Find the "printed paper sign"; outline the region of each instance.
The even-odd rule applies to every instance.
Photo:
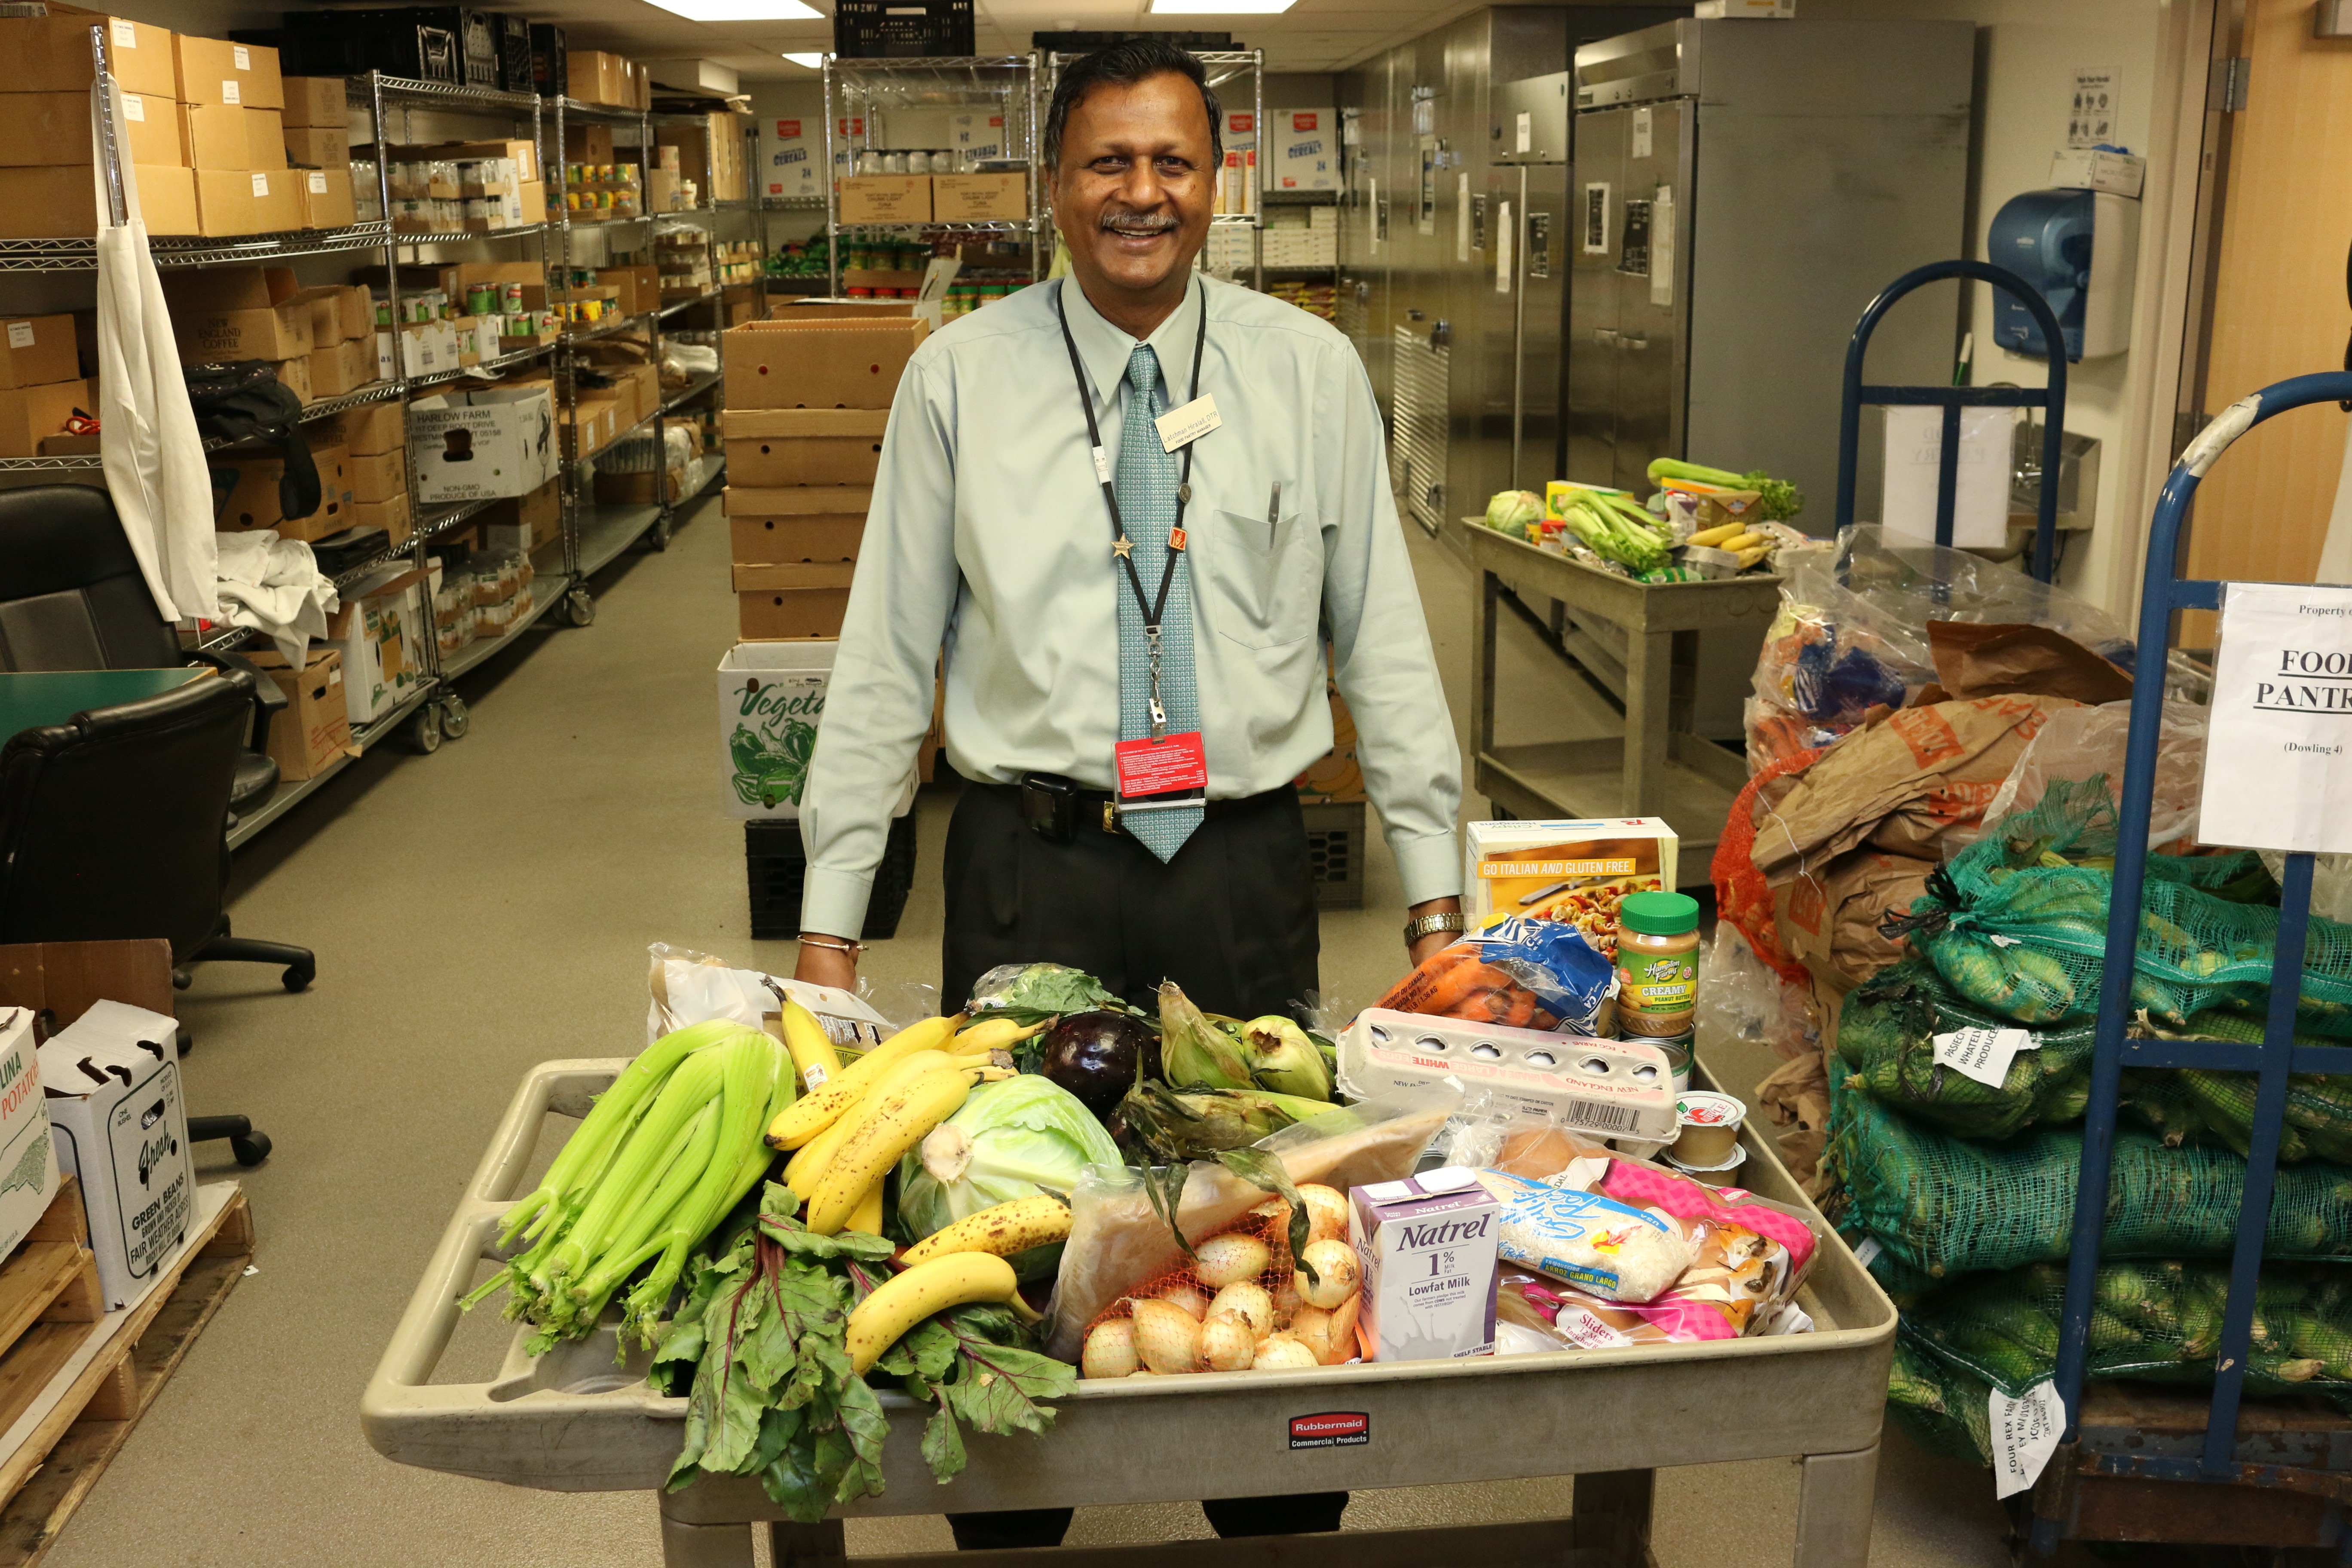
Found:
[[[2071,148],[2088,148],[2115,142],[2119,101],[2117,73],[2110,68],[2083,68],[2074,72],[2074,89],[2069,111],[2067,145]]]
[[[255,173],[251,174],[252,194],[257,197],[265,197],[270,195],[267,174],[262,173]]]
[[[1649,286],[1651,304],[1669,308],[1674,302],[1675,257],[1675,225],[1673,192],[1670,187],[1661,186],[1652,203],[1651,238],[1652,260]]]
[[[233,79],[225,79],[222,83],[222,102],[226,105],[241,105],[240,85]]]
[[[1583,254],[1606,255],[1610,250],[1610,184],[1606,183],[1590,183],[1585,185],[1581,247]]]
[[[2064,1410],[2053,1381],[2046,1380],[2032,1388],[2022,1398],[2011,1399],[1995,1387],[1989,1394],[1989,1426],[1995,1469],[1997,1500],[2032,1488],[2057,1447],[2063,1425]]]
[[[1974,1080],[1997,1089],[2002,1085],[2018,1051],[2034,1047],[2032,1035],[2023,1029],[1970,1027],[1933,1036],[1932,1058],[1937,1064],[1948,1067]]]
[[[2275,584],[2232,584],[2225,591],[2198,836],[2204,844],[2318,853],[2352,852],[2352,589]]]
[[[125,119],[130,121],[144,123],[145,118],[143,101],[139,94],[123,94],[122,99]]]
[[[138,47],[135,26],[131,20],[117,18],[111,20],[110,34],[113,47],[123,48],[134,48]]]
[[[1220,427],[1221,422],[1212,394],[1204,395],[1160,416],[1154,422],[1166,452],[1173,453],[1187,444]]]
[[[1632,159],[1643,160],[1653,157],[1654,142],[1654,121],[1652,109],[1644,107],[1633,110],[1631,125]]]
[[[35,346],[36,340],[34,324],[30,321],[16,321],[7,323],[6,330],[7,343],[11,350],[26,350]]]

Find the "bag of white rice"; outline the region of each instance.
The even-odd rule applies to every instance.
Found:
[[[1656,1212],[1638,1209],[1594,1193],[1563,1189],[1499,1171],[1479,1171],[1481,1184],[1502,1205],[1499,1252],[1504,1258],[1607,1300],[1645,1304],[1668,1290],[1695,1259],[1696,1248],[1677,1222]]]

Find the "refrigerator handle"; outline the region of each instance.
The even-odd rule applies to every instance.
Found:
[[[1528,260],[1527,257],[1528,172],[1526,165],[1519,166],[1517,198],[1513,216],[1515,278],[1512,416],[1510,470],[1514,488],[1519,486],[1524,437],[1525,365]]]

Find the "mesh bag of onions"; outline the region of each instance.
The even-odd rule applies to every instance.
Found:
[[[1294,1369],[1342,1363],[1357,1358],[1360,1276],[1359,1260],[1348,1239],[1348,1199],[1335,1187],[1305,1183],[1296,1189],[1308,1215],[1307,1239],[1297,1268],[1290,1245],[1291,1204],[1278,1196],[1258,1205],[1230,1225],[1194,1242],[1188,1265],[1151,1279],[1118,1300],[1088,1325],[1080,1356],[1086,1378]]]

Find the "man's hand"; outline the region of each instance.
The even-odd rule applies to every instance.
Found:
[[[1410,963],[1416,966],[1442,948],[1456,939],[1457,933],[1436,931],[1423,936],[1409,944],[1408,952]],[[1410,907],[1407,912],[1409,920],[1431,914],[1462,912],[1459,898],[1444,898],[1427,901]]]
[[[826,933],[805,933],[799,947],[793,978],[803,982],[831,986],[855,994],[856,986],[856,958],[854,951],[845,951],[852,940],[834,937]],[[821,945],[808,939],[815,938],[827,945]],[[843,946],[830,945],[839,942]]]

